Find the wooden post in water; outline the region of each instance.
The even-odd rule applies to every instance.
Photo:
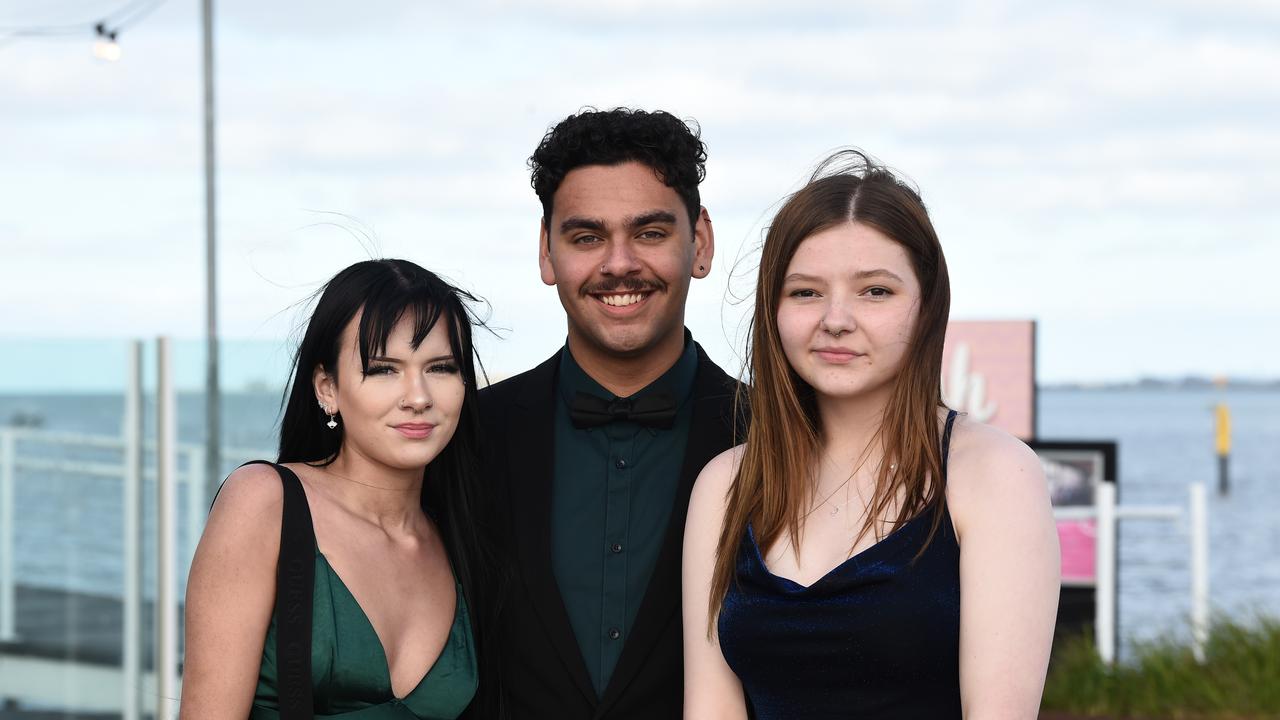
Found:
[[[1218,462],[1218,490],[1220,495],[1228,495],[1230,483],[1229,474],[1229,462],[1231,447],[1231,422],[1229,408],[1225,402],[1219,402],[1215,407],[1215,445]]]

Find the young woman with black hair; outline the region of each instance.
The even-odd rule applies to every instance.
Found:
[[[471,703],[478,681],[474,619],[486,569],[473,516],[476,506],[476,374],[471,339],[472,317],[465,302],[475,299],[411,262],[373,259],[344,269],[325,286],[298,350],[282,423],[278,462],[243,465],[228,478],[214,504],[190,571],[186,610],[186,649],[181,717],[185,719],[322,717],[367,720],[455,718]],[[282,568],[282,517],[308,508],[314,535],[314,579],[301,601],[311,600],[310,651],[276,641],[303,603],[276,602],[297,568]],[[288,709],[300,689],[285,690],[283,677],[310,657],[302,710]],[[289,506],[288,493],[306,501]]]
[[[847,151],[830,158],[803,188],[787,199],[768,229],[762,250],[749,353],[751,423],[744,443],[711,461],[699,477],[690,502],[684,548],[685,717],[698,720],[746,719],[749,706],[759,720],[789,718],[1034,719],[1038,713],[1059,594],[1057,538],[1043,474],[1036,456],[1019,440],[946,409],[940,398],[941,360],[951,298],[946,263],[932,223],[917,192],[860,153]]]

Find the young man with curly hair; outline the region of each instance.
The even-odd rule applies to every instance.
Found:
[[[538,367],[483,390],[480,397],[485,440],[484,477],[496,496],[493,522],[505,535],[502,544],[512,565],[497,626],[498,661],[507,712],[512,718],[629,719],[679,718],[682,711],[680,576],[681,543],[689,496],[696,474],[715,455],[734,444],[733,380],[710,360],[683,325],[690,281],[709,274],[715,245],[711,221],[698,193],[707,154],[697,132],[668,112],[621,109],[588,110],[566,118],[548,132],[529,161],[534,188],[543,206],[538,257],[543,282],[556,288],[567,318],[567,343]]]

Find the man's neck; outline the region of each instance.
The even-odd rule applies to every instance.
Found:
[[[684,350],[684,329],[644,353],[632,356],[621,356],[604,351],[600,348],[577,337],[571,332],[568,338],[568,346],[574,360],[585,373],[603,387],[618,397],[628,397],[645,388],[674,366]]]

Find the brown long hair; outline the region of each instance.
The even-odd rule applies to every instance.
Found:
[[[798,556],[804,514],[812,499],[811,470],[819,450],[819,418],[813,389],[791,369],[782,348],[777,323],[777,310],[786,271],[797,248],[808,237],[842,223],[858,222],[877,230],[906,249],[922,291],[913,337],[882,417],[878,438],[883,455],[864,523],[852,545],[877,526],[900,494],[903,498],[890,532],[922,512],[933,512],[930,542],[940,525],[945,492],[937,412],[941,405],[942,354],[950,302],[949,276],[941,247],[920,195],[891,172],[858,150],[843,150],[821,163],[806,185],[787,199],[767,230],[762,252],[748,352],[749,385],[740,387],[740,401],[750,404],[751,416],[740,466],[727,497],[727,506],[717,546],[709,603],[709,635],[735,571],[735,559],[749,522],[763,552],[786,531]]]

